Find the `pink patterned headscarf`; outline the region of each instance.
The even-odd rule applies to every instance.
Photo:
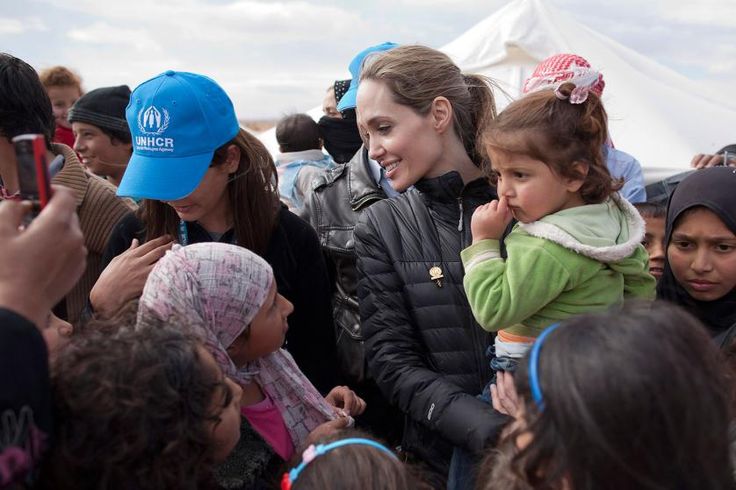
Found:
[[[193,327],[226,376],[244,386],[255,381],[279,408],[296,448],[301,446],[310,432],[319,425],[336,417],[333,407],[329,406],[298,367],[289,353],[281,349],[244,366],[236,367],[226,349],[247,329],[265,301],[274,280],[272,269],[265,260],[245,248],[225,243],[200,243],[184,247],[176,246],[158,262],[148,277],[139,303],[138,323],[143,325],[150,316],[171,323],[182,322]]]
[[[592,68],[589,62],[583,57],[572,54],[556,54],[539,63],[530,77],[524,83],[522,90],[524,94],[545,89],[554,89],[564,82],[572,82],[577,86],[586,88],[600,97],[605,86],[602,74]]]

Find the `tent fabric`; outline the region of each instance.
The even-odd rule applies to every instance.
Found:
[[[603,74],[606,86],[602,96],[609,117],[609,129],[614,145],[619,149],[631,154],[641,162],[647,183],[687,170],[694,154],[713,152],[736,139],[736,101],[727,99],[724,94],[718,94],[706,84],[691,80],[595,31],[542,0],[514,0],[440,49],[451,57],[464,72],[489,76],[505,94],[496,97],[500,109],[519,96],[523,83],[540,61],[556,53],[573,53],[585,57],[592,66]],[[273,146],[273,130],[261,135],[270,150]],[[319,109],[315,108],[310,113],[319,115]]]
[[[603,95],[603,101],[609,116],[610,133],[616,147],[636,157],[643,165],[646,181],[653,181],[686,170],[693,155],[716,150],[736,140],[736,103],[719,94],[709,93],[708,88],[673,71],[598,33],[542,0],[517,0],[508,4],[442,48],[464,71],[482,74],[494,79],[511,97],[518,97],[523,83],[540,61],[556,53],[573,53],[585,57],[592,66],[603,74],[606,85]],[[501,96],[498,105],[506,105]]]

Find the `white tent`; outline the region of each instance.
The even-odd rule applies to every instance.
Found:
[[[541,60],[558,53],[574,53],[583,56],[597,69],[603,73],[606,84],[602,99],[609,115],[610,134],[616,147],[633,155],[643,164],[646,181],[652,181],[687,169],[694,154],[717,149],[735,141],[736,103],[719,94],[709,93],[708,88],[673,71],[598,33],[541,0],[515,0],[440,49],[450,55],[464,72],[483,74],[497,81],[500,87],[512,97],[517,97],[523,82]],[[272,130],[262,134],[262,139],[272,151],[276,147],[274,134]],[[507,104],[506,97],[498,96],[499,109]],[[309,112],[314,116],[320,113],[318,108]]]
[[[522,84],[539,61],[558,53],[572,53],[581,55],[603,74],[606,85],[603,95],[603,101],[609,116],[610,133],[616,147],[633,155],[642,163],[648,182],[687,169],[693,154],[714,150],[736,141],[736,103],[713,93],[709,94],[707,88],[651,60],[574,20],[570,15],[553,8],[541,0],[515,0],[478,24],[442,48],[464,71],[486,75],[498,81],[502,88],[514,97],[518,96]]]

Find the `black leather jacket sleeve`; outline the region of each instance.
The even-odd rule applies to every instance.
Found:
[[[474,394],[466,393],[429,364],[425,346],[418,331],[418,327],[408,311],[403,284],[385,250],[380,225],[369,212],[362,216],[355,230],[358,273],[358,292],[361,320],[366,341],[366,352],[370,371],[383,393],[407,415],[456,445],[464,447],[474,452],[480,452],[497,437],[508,418],[494,411],[491,406],[477,399]],[[442,331],[424,333],[442,335]]]

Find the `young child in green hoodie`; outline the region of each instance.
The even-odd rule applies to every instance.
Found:
[[[607,136],[607,116],[598,96],[581,85],[565,82],[552,89],[540,90],[510,104],[483,132],[482,143],[490,158],[493,178],[497,183],[499,199],[479,207],[473,214],[471,225],[473,244],[461,252],[465,271],[464,285],[471,308],[479,324],[487,331],[497,331],[492,367],[497,371],[513,371],[516,360],[522,357],[539,334],[550,325],[578,314],[603,310],[630,297],[654,299],[655,279],[648,273],[648,254],[641,243],[646,228],[637,210],[616,192],[623,184],[611,178],[601,151]],[[500,239],[513,217],[518,221],[504,240],[506,258],[501,256]]]

